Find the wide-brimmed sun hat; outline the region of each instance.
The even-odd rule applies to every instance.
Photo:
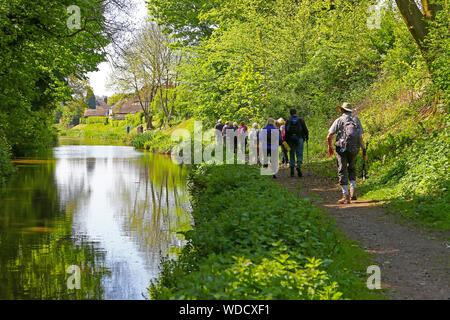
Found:
[[[345,111],[349,112],[353,112],[355,111],[350,103],[344,102],[342,106],[338,107]]]

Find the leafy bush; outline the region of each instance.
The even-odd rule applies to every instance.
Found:
[[[10,149],[6,142],[6,139],[0,136],[0,185],[4,184],[5,183],[7,178],[12,174],[14,169],[10,159],[11,156]]]
[[[450,172],[449,146],[450,136],[449,127],[426,129],[420,124],[408,130],[403,130],[396,136],[389,133],[381,142],[369,149],[369,158],[373,159],[371,165],[370,179],[364,187],[365,197],[391,201],[398,212],[407,217],[423,221],[426,225],[430,225],[445,229],[450,229],[449,178]],[[445,117],[440,119],[445,123]]]
[[[141,124],[142,124],[143,120],[144,114],[143,112],[139,112],[135,114],[127,114],[125,118],[126,124],[130,126],[131,127],[136,127]]]
[[[322,212],[307,200],[300,200],[286,189],[262,176],[257,168],[244,165],[230,165],[216,166],[202,165],[191,174],[189,186],[192,197],[194,229],[184,233],[188,243],[177,260],[166,260],[162,263],[161,276],[157,282],[151,282],[150,291],[152,299],[338,299],[342,297],[353,298],[360,297],[367,293],[362,279],[357,276],[357,272],[366,272],[362,266],[349,266],[354,261],[368,263],[363,259],[344,260],[344,254],[356,250],[337,233],[335,225],[323,218]]]
[[[138,149],[144,149],[146,143],[152,141],[153,137],[154,137],[154,133],[150,131],[147,131],[147,132],[133,136],[131,141],[133,146]]]
[[[433,84],[442,92],[444,102],[448,107],[450,104],[450,66],[448,62],[450,59],[450,39],[449,35],[450,21],[450,11],[446,2],[446,8],[438,12],[435,20],[431,22],[431,26],[429,34],[427,36],[426,42],[431,48],[429,55],[429,57],[431,64]]]
[[[38,111],[32,112],[20,107],[7,111],[0,111],[0,128],[13,156],[17,157],[32,156],[42,153],[57,144],[56,130],[52,127],[53,118],[53,114],[43,111]]]
[[[170,153],[176,144],[177,143],[172,142],[171,137],[172,134],[175,130],[180,129],[188,130],[192,136],[194,128],[194,119],[189,119],[182,122],[177,126],[171,128],[165,131],[158,130],[148,131],[142,134],[137,134],[132,137],[131,143],[135,148],[140,149],[144,149],[148,151],[164,153]]]
[[[138,149],[144,149],[148,151],[166,153],[170,153],[170,152],[174,145],[171,140],[171,136],[164,133],[160,131],[147,131],[146,133],[134,135],[131,140],[133,146]]]

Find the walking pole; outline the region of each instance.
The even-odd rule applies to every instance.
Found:
[[[307,164],[309,164],[309,144],[307,139],[306,143],[307,147]]]
[[[367,153],[367,149],[369,144],[367,141],[366,146],[366,147],[363,153],[363,162],[362,177],[364,181],[369,177],[367,177],[366,160],[364,158],[364,157]]]
[[[306,141],[307,147],[307,162],[309,165],[309,145],[308,140]]]

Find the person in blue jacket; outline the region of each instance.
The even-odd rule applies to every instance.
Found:
[[[267,154],[266,156],[263,155],[264,159],[263,160],[263,166],[267,169],[269,161],[273,152],[277,153],[276,159],[278,159],[278,155],[279,147],[282,141],[278,130],[275,125],[275,119],[269,118],[266,125],[260,133],[260,143],[263,145],[261,146],[266,148]],[[272,135],[275,137],[278,136],[278,140],[274,145],[272,142]],[[278,170],[278,164],[270,164],[277,167],[272,169]],[[273,178],[276,178],[276,175],[274,173]]]

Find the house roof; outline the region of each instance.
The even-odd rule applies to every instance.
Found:
[[[135,99],[126,99],[120,102],[114,109],[114,113],[126,114],[135,113],[142,111],[141,104],[140,106],[139,101],[136,97]]]
[[[112,107],[107,104],[102,100],[97,100],[96,103],[96,107],[97,109],[101,108],[106,110],[107,109],[111,109]]]
[[[108,110],[96,109],[87,109],[86,111],[85,109],[84,117],[104,117],[108,116]]]

